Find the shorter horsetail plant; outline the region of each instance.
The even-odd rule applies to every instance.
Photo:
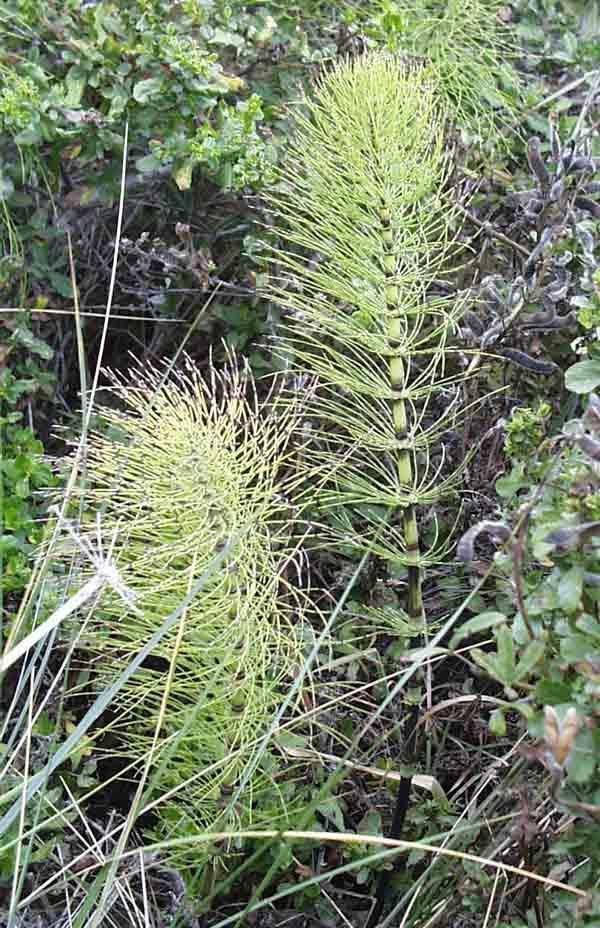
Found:
[[[184,612],[182,618],[114,698],[112,731],[124,756],[139,758],[140,770],[151,757],[146,801],[155,805],[151,834],[158,840],[181,838],[202,830],[246,827],[286,816],[285,791],[274,780],[278,762],[267,748],[249,776],[243,772],[281,701],[281,687],[299,664],[303,603],[285,579],[295,554],[288,527],[290,479],[284,477],[297,415],[293,408],[281,409],[273,393],[259,402],[249,373],[230,363],[220,374],[213,368],[205,379],[189,360],[185,369],[169,377],[156,368],[113,381],[111,406],[101,409],[102,429],[90,435],[86,464],[85,507],[81,534],[95,536],[93,509],[102,513],[103,532],[114,538],[113,557],[124,583],[135,596],[136,610],[128,610],[117,593],[105,592],[84,643],[95,656],[96,687],[108,686],[142,648],[166,616],[177,608],[225,545],[229,553]],[[183,869],[206,858],[206,850],[176,846],[167,857]],[[245,784],[240,796],[232,796],[243,776]]]
[[[504,122],[514,122],[517,113],[520,91],[518,75],[512,63],[517,58],[517,42],[510,27],[511,11],[501,0],[380,0],[375,5],[376,13],[368,12],[369,21],[376,25],[369,30],[392,51],[415,63],[425,62],[436,78],[437,95],[451,113],[453,123],[465,128],[487,142],[498,142],[502,138],[495,130]]]

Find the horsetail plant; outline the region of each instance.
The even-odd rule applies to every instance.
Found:
[[[416,508],[429,508],[457,485],[458,472],[444,473],[443,447],[434,465],[436,444],[456,419],[456,385],[462,375],[447,373],[449,342],[462,308],[431,295],[432,283],[444,266],[452,247],[450,228],[454,213],[447,193],[449,159],[444,147],[444,114],[439,108],[435,80],[427,68],[410,65],[391,55],[375,53],[339,65],[322,79],[296,119],[296,131],[282,184],[269,200],[279,217],[278,230],[286,245],[271,256],[275,271],[267,292],[292,316],[287,331],[287,349],[297,369],[317,378],[319,385],[311,412],[318,425],[311,447],[305,451],[306,498],[324,512],[345,545],[374,554],[408,571],[408,613],[414,618],[422,617],[421,571],[446,553],[444,543],[420,550]]]
[[[426,61],[430,70],[435,73],[438,97],[451,109],[454,124],[465,128],[487,142],[501,142],[502,136],[496,131],[502,123],[514,123],[520,92],[518,76],[513,64],[517,57],[517,43],[510,26],[511,12],[501,0],[376,0],[375,11],[376,34],[390,50],[414,62]],[[369,19],[373,18],[372,9],[364,12]]]
[[[112,375],[112,403],[101,410],[102,428],[91,433],[86,463],[85,516],[80,530],[83,538],[96,534],[94,511],[102,511],[103,530],[116,538],[112,554],[124,582],[135,597],[136,611],[126,609],[117,594],[107,591],[95,613],[85,644],[96,655],[95,680],[99,689],[111,684],[150,638],[165,617],[183,601],[218,552],[228,547],[228,554],[174,627],[114,698],[112,731],[124,756],[136,756],[149,775],[145,798],[156,806],[152,837],[165,841],[209,828],[241,827],[286,817],[287,809],[274,778],[276,760],[267,750],[235,805],[229,801],[251,755],[270,723],[284,683],[299,664],[303,604],[286,579],[296,552],[289,538],[289,495],[292,478],[285,478],[290,438],[296,427],[296,410],[280,407],[273,392],[259,402],[249,372],[231,364],[204,379],[189,360],[186,367],[167,380],[159,369],[140,370],[120,379]],[[175,847],[169,859],[182,868],[199,863],[197,850]]]
[[[449,156],[445,149],[445,119],[434,71],[384,53],[372,53],[340,64],[323,77],[296,117],[296,131],[282,184],[270,199],[284,244],[270,257],[275,268],[267,294],[287,310],[290,319],[286,334],[288,356],[298,372],[318,381],[310,416],[317,424],[312,441],[304,452],[305,500],[344,545],[386,559],[392,572],[404,567],[407,577],[406,616],[416,633],[428,633],[422,593],[423,570],[443,558],[448,544],[436,540],[428,550],[420,543],[417,509],[427,510],[456,487],[461,467],[448,471],[441,439],[456,420],[457,387],[464,374],[447,370],[451,339],[462,311],[460,304],[433,296],[435,279],[443,270],[452,250],[451,224],[455,216],[448,193]],[[390,835],[399,838],[408,805],[411,777],[404,775],[398,788]],[[385,903],[388,875],[383,873],[367,928],[375,926]]]

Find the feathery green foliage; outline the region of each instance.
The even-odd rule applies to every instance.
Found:
[[[490,142],[490,132],[507,116],[513,121],[519,96],[518,77],[512,63],[516,56],[516,40],[504,20],[507,12],[502,0],[379,0],[375,34],[391,50],[417,62],[426,61],[428,67],[436,76],[439,97],[451,111],[453,120],[481,134]]]
[[[117,534],[113,553],[122,579],[135,594],[137,610],[127,611],[118,595],[106,591],[86,644],[98,656],[95,667],[97,686],[109,685],[143,646],[168,613],[177,608],[220,549],[231,546],[223,568],[214,573],[172,632],[164,637],[150,659],[116,696],[114,730],[127,757],[137,756],[142,763],[152,752],[153,800],[172,790],[170,798],[158,804],[155,838],[176,838],[205,827],[241,827],[257,821],[256,803],[268,804],[268,820],[277,816],[278,794],[272,779],[274,757],[266,753],[234,808],[229,799],[259,738],[264,734],[276,707],[282,681],[289,678],[300,654],[301,603],[285,583],[285,571],[294,555],[283,516],[289,487],[279,477],[296,417],[293,408],[283,412],[257,400],[250,375],[229,365],[221,374],[212,369],[207,382],[189,361],[186,369],[164,384],[157,369],[113,382],[119,408],[103,408],[104,430],[91,435],[86,467],[90,486],[86,488],[86,502],[102,509],[103,535]],[[94,520],[91,514],[83,520],[82,532],[94,540]],[[177,863],[184,865],[199,852],[179,850]]]
[[[316,376],[320,384],[313,409],[320,426],[306,457],[307,493],[335,525],[344,542],[363,550],[372,545],[374,553],[409,570],[409,613],[421,613],[420,571],[440,555],[440,548],[420,554],[415,509],[431,505],[454,486],[456,475],[442,475],[431,451],[454,417],[453,375],[446,372],[447,345],[460,309],[428,294],[451,249],[449,226],[453,211],[445,194],[448,160],[444,147],[444,114],[438,104],[438,87],[430,70],[378,52],[341,64],[322,79],[298,118],[284,185],[271,199],[279,215],[281,235],[288,245],[273,256],[288,280],[272,280],[269,294],[293,313],[288,340],[299,369]],[[309,261],[299,249],[315,256]]]

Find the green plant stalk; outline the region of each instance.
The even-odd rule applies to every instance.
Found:
[[[413,466],[408,445],[409,437],[407,408],[403,395],[406,373],[402,356],[399,352],[389,358],[389,374],[392,391],[396,398],[392,402],[392,412],[395,438],[398,444],[398,477],[400,484],[410,487],[413,483]],[[390,212],[384,205],[380,211],[381,233],[383,248],[383,263],[385,274],[385,295],[388,318],[388,339],[391,347],[402,345],[402,338],[400,292],[395,280],[397,269]],[[422,577],[418,559],[420,554],[419,535],[415,507],[411,502],[403,510],[402,515],[405,549],[408,558],[414,557],[415,563],[407,562],[408,583],[407,594],[407,613],[412,618],[425,618],[422,593]],[[403,777],[398,787],[390,832],[391,838],[399,838],[402,832],[410,797],[411,777]],[[388,872],[383,870],[376,884],[376,900],[368,919],[366,928],[372,928],[378,922],[384,907],[388,890]]]
[[[275,261],[289,272],[293,285],[281,289],[275,281],[269,294],[301,317],[291,324],[288,342],[299,369],[318,380],[313,409],[320,424],[314,449],[305,454],[307,496],[324,515],[324,544],[332,522],[335,540],[364,552],[370,549],[395,569],[402,565],[408,573],[406,612],[427,633],[421,581],[424,567],[437,561],[445,553],[441,548],[421,552],[417,515],[419,507],[428,507],[454,486],[458,473],[442,479],[430,463],[435,440],[449,426],[451,402],[441,414],[427,410],[458,378],[445,375],[447,342],[461,308],[429,297],[430,281],[439,274],[449,250],[449,221],[453,211],[442,192],[446,175],[443,135],[444,115],[440,112],[434,73],[384,54],[372,54],[337,66],[319,84],[315,94],[297,118],[297,137],[292,144],[288,187],[271,199],[283,221],[279,230],[288,247],[276,252]],[[392,823],[392,838],[400,836],[409,801],[411,776],[399,783]],[[367,922],[370,928],[378,921],[389,892],[386,872],[377,883],[376,903]],[[318,262],[307,260],[295,252],[298,247],[321,256]]]
[[[402,357],[399,353],[389,359],[389,373],[392,390],[397,396],[392,405],[393,413],[394,434],[399,447],[397,464],[399,483],[410,487],[413,482],[413,469],[411,457],[407,443],[409,439],[407,409],[402,393],[405,382],[405,369]],[[384,251],[383,261],[386,279],[385,284],[386,305],[389,316],[388,327],[388,339],[391,346],[402,344],[400,294],[395,279],[397,263],[393,250],[393,236],[389,210],[383,207],[380,214],[381,224],[381,234]],[[410,558],[415,558],[415,563],[407,562],[408,580],[407,613],[414,619],[423,616],[422,581],[418,560],[420,551],[418,528],[414,504],[409,504],[404,509],[402,515],[406,555]]]
[[[462,308],[429,295],[429,284],[439,274],[451,246],[449,231],[453,210],[443,192],[447,168],[443,137],[444,114],[439,110],[434,74],[389,55],[375,53],[338,66],[321,81],[296,118],[297,134],[291,145],[288,170],[279,189],[270,199],[281,221],[278,230],[286,246],[275,251],[273,263],[291,278],[292,286],[282,287],[274,277],[266,293],[300,319],[289,324],[287,346],[294,367],[316,379],[318,385],[312,405],[318,442],[307,448],[303,463],[307,497],[324,515],[324,544],[334,539],[363,552],[377,535],[374,555],[408,570],[410,614],[423,616],[421,582],[423,569],[444,555],[443,545],[421,552],[416,511],[430,507],[455,487],[458,472],[442,477],[430,461],[437,440],[453,422],[452,402],[444,402],[442,412],[428,413],[428,407],[463,378],[445,373],[448,339]],[[383,532],[376,508],[389,512],[389,525]],[[298,247],[321,256],[317,263],[298,253]]]

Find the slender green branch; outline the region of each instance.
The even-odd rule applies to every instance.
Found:
[[[385,295],[388,320],[388,337],[391,350],[397,349],[398,353],[389,355],[389,372],[391,388],[395,397],[392,402],[394,430],[397,447],[397,457],[398,479],[400,484],[409,487],[413,485],[413,469],[409,444],[408,416],[404,397],[405,375],[405,365],[398,349],[402,345],[401,308],[399,304],[399,289],[395,281],[397,267],[390,212],[384,205],[380,213],[383,248],[383,261],[385,272]],[[403,509],[403,523],[408,575],[408,594],[407,611],[412,618],[419,618],[423,612],[423,606],[421,584],[421,573],[418,561],[419,557],[419,536],[415,508],[413,504],[408,504]]]

